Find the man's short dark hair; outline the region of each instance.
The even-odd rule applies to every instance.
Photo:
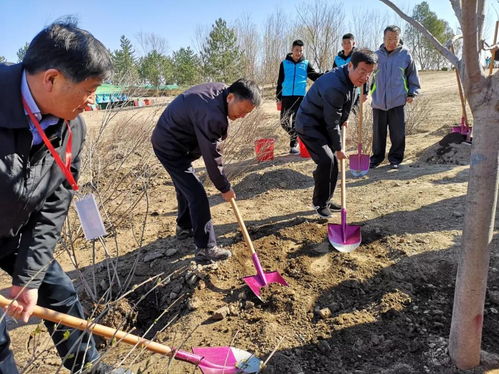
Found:
[[[395,25],[390,25],[386,27],[384,31],[384,35],[386,35],[387,32],[394,32],[400,35],[401,31],[400,27],[399,27]]]
[[[378,59],[376,54],[371,50],[367,49],[359,49],[361,50],[357,50],[353,53],[350,61],[355,69],[361,61],[367,64],[372,65],[376,64]]]
[[[242,78],[231,84],[228,88],[228,92],[233,94],[240,100],[248,100],[255,106],[259,106],[261,102],[261,97],[260,90],[258,86],[254,81]]]
[[[348,34],[344,34],[342,38],[342,40],[350,39],[351,40],[355,40],[354,35],[351,33],[346,33]]]
[[[296,47],[294,46],[299,46],[303,47],[304,46],[304,42],[303,41],[298,39],[299,40],[294,40],[292,44],[292,48]]]
[[[74,20],[66,20],[62,21],[57,21],[48,26],[36,35],[31,42],[23,59],[22,63],[28,73],[33,74],[50,69],[57,69],[67,78],[76,83],[78,83],[90,77],[95,77],[103,80],[108,79],[112,72],[112,61],[109,53],[102,43],[95,38],[87,31],[77,28]]]

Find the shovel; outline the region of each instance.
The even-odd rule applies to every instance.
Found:
[[[233,347],[194,348],[192,353],[175,349],[140,337],[126,332],[95,323],[39,306],[35,306],[33,313],[37,317],[83,331],[89,331],[93,334],[101,336],[110,339],[115,339],[136,346],[140,346],[154,352],[162,354],[176,359],[182,361],[196,365],[204,374],[219,374],[256,373],[260,371],[261,367],[261,361],[250,353]],[[12,303],[17,303],[16,301],[0,296],[0,307],[6,307]]]
[[[468,124],[466,109],[466,101],[464,96],[462,84],[459,72],[457,68],[455,70],[460,98],[462,111],[462,115],[460,125],[451,127],[451,133],[458,133],[467,137],[468,142],[471,136],[471,128]],[[450,47],[450,51],[454,54],[454,47],[451,41]]]
[[[363,106],[364,92],[362,86],[361,91],[361,95],[359,105],[359,114],[357,131],[358,133],[357,154],[351,155],[349,157],[349,162],[351,174],[355,177],[360,177],[366,175],[369,170],[370,160],[370,156],[362,153],[362,133],[363,111]]]
[[[328,238],[333,247],[342,252],[351,252],[359,246],[361,242],[361,235],[360,226],[352,225],[347,225],[346,192],[346,180],[345,159],[341,159],[341,203],[342,207],[341,212],[341,224],[328,224]],[[342,126],[342,148],[345,149],[346,142],[345,138],[346,136],[346,131],[345,126]]]
[[[260,292],[261,288],[266,286],[271,283],[278,283],[285,286],[289,286],[285,279],[280,275],[278,271],[268,272],[264,272],[260,263],[259,259],[249,235],[234,198],[231,198],[230,202],[232,206],[244,238],[252,254],[252,260],[256,269],[257,275],[244,277],[243,279],[255,295],[260,299]]]

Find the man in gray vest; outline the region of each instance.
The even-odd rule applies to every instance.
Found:
[[[405,144],[405,103],[412,103],[420,88],[418,73],[413,59],[408,50],[400,43],[400,28],[396,26],[388,26],[384,31],[384,42],[376,52],[378,59],[378,65],[374,75],[372,86],[373,130],[372,155],[370,161],[370,168],[375,168],[385,159],[387,128],[389,132],[391,145],[388,155],[388,160],[392,169],[397,169],[404,158]]]

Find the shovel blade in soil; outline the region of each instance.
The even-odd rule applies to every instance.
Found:
[[[470,132],[470,127],[466,126],[453,126],[451,130],[451,133],[459,133],[462,135],[468,135]]]
[[[254,276],[249,276],[242,278],[256,296],[260,299],[260,292],[261,288],[271,283],[278,283],[285,286],[289,286],[285,279],[276,271],[272,272],[263,272],[263,278],[258,274]]]
[[[332,246],[340,252],[351,252],[357,248],[361,243],[362,239],[361,236],[361,227],[356,225],[329,224],[328,225],[328,239]]]
[[[224,346],[226,347],[199,347],[193,348],[194,354],[204,357],[197,365],[203,374],[234,374],[238,373],[245,374],[256,373],[261,370],[262,362],[252,354],[246,351],[232,347]]]
[[[361,176],[366,175],[369,170],[370,158],[368,155],[362,154],[359,154],[361,153],[349,156],[349,163],[351,172],[353,176],[357,177]]]
[[[361,177],[367,174],[368,172],[368,170],[357,170],[351,169],[350,171],[353,177]]]

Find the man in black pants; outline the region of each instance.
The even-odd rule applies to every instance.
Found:
[[[312,66],[309,61],[304,58],[303,53],[304,43],[300,40],[295,40],[292,44],[292,50],[281,63],[280,66],[276,89],[277,106],[280,111],[280,120],[282,128],[290,135],[290,154],[299,154],[299,149],[297,143],[297,135],[295,129],[296,113],[306,93],[307,79],[308,78],[314,81],[323,74],[317,73]]]
[[[330,72],[325,74],[317,80],[308,92],[299,108],[297,115],[296,129],[298,134],[306,146],[317,167],[313,174],[315,183],[313,195],[313,205],[319,217],[329,217],[332,210],[339,211],[340,207],[330,202],[336,186],[338,174],[338,161],[347,157],[341,147],[341,135],[340,126],[346,126],[349,114],[358,96],[358,91],[355,87],[360,87],[368,81],[376,63],[376,56],[372,51],[363,49],[353,53],[349,63]]]
[[[375,168],[385,159],[387,130],[388,128],[391,142],[391,147],[388,154],[388,160],[392,169],[397,169],[404,158],[405,146],[405,103],[412,103],[420,88],[420,84],[417,69],[410,53],[402,44],[400,38],[400,28],[392,25],[387,27],[384,31],[384,42],[376,52],[378,59],[378,65],[374,77],[372,85],[373,130],[372,155],[370,161],[370,168]]]
[[[78,115],[94,102],[96,89],[112,72],[111,57],[105,47],[88,32],[78,28],[72,21],[60,21],[46,27],[30,43],[22,63],[8,66],[0,65],[0,213],[0,267],[13,277],[9,295],[18,302],[6,308],[9,315],[27,322],[36,304],[76,317],[86,319],[72,281],[54,258],[53,253],[71,202],[80,168],[82,150],[86,132],[83,118]],[[65,367],[73,373],[131,373],[127,370],[113,368],[100,362],[93,338],[87,333],[46,321],[45,323]],[[0,374],[18,374],[7,331],[5,315],[0,315]],[[48,149],[54,150],[54,157]],[[59,166],[57,160],[66,167]]]
[[[209,262],[227,259],[231,256],[231,252],[217,246],[207,194],[202,184],[195,174],[192,162],[202,156],[210,179],[226,201],[236,197],[223,171],[222,155],[219,150],[219,143],[227,137],[228,119],[233,120],[243,118],[261,103],[260,92],[255,82],[241,78],[228,87],[221,83],[207,83],[192,87],[173,100],[162,114],[153,132],[151,141],[156,155],[171,177],[175,187],[178,204],[177,238],[184,239],[193,235],[196,246],[196,260],[200,262]]]

